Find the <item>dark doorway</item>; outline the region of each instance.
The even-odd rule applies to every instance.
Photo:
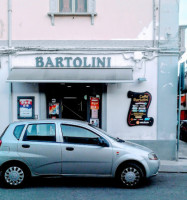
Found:
[[[101,117],[102,93],[105,88],[105,84],[42,84],[40,88],[45,92],[47,99],[47,118],[59,118],[74,119],[86,121],[90,122],[91,115],[90,104],[90,99],[91,97],[95,97],[99,99],[99,104],[98,117],[99,125],[101,125]]]

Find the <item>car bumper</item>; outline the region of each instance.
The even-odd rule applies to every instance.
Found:
[[[159,173],[158,172],[160,165],[160,160],[148,160],[147,162],[149,170],[147,172],[146,177],[148,177],[146,178],[155,176]]]

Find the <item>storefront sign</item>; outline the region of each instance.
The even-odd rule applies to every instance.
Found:
[[[99,110],[99,98],[95,97],[91,97],[90,100],[90,109],[93,110]]]
[[[18,97],[18,119],[33,119],[34,117],[34,97]]]
[[[83,67],[89,68],[96,67],[111,67],[111,57],[90,57],[92,58],[84,57],[68,57],[70,56],[62,57],[49,57],[45,58],[41,56],[35,58],[36,67],[74,67],[78,68]]]
[[[138,93],[130,91],[128,93],[128,98],[131,98],[131,102],[128,115],[127,122],[129,126],[138,126],[136,125],[152,126],[154,121],[155,120],[151,117],[148,117],[147,115],[149,106],[150,106],[151,101],[152,97],[150,93],[148,92]]]
[[[17,55],[12,58],[12,64],[14,68],[41,68],[45,69],[52,68],[93,68],[95,69],[100,68],[132,68],[134,65],[134,61],[130,58],[133,58],[134,53],[126,53],[128,54],[120,53],[106,53],[95,52],[86,54],[86,52],[78,53],[73,52],[65,53],[60,53],[55,51],[51,53],[35,54],[25,54],[25,53]]]

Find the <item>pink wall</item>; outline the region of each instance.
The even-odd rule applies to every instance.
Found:
[[[8,23],[7,25],[8,17],[8,10],[7,6],[8,6],[7,4],[8,0],[0,0],[0,40],[7,40],[8,36],[7,29],[8,31]]]
[[[15,40],[101,40],[124,39],[137,39],[140,33],[148,27],[152,21],[152,1],[150,0],[96,0],[96,11],[98,15],[95,17],[95,21],[94,25],[91,25],[91,20],[89,16],[83,17],[67,17],[61,16],[55,17],[55,26],[51,26],[51,19],[48,15],[49,9],[49,0],[33,0],[29,1],[25,0],[12,0],[13,7],[12,20],[12,39]],[[5,25],[7,22],[7,16],[6,9],[8,0],[1,0],[0,7],[0,14],[3,10],[3,20],[0,15],[0,19]],[[0,39],[7,39],[4,34]],[[149,35],[153,34],[151,29],[151,34],[149,30]],[[4,29],[7,31],[7,28]]]

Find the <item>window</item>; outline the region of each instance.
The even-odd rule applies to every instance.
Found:
[[[27,140],[31,141],[33,140],[42,141],[56,141],[56,129],[55,124],[32,124],[28,125],[28,126],[24,136],[24,141],[29,141]]]
[[[91,18],[91,23],[93,26],[94,22],[94,16],[96,16],[97,15],[95,10],[96,6],[96,0],[50,0],[50,11],[48,14],[51,18],[52,25],[54,25],[54,17],[57,16],[90,16]]]
[[[22,132],[24,128],[25,125],[20,125],[16,126],[13,133],[17,140],[19,140]]]
[[[64,13],[68,12],[75,13],[86,13],[87,11],[87,0],[59,0],[59,12],[64,12]]]
[[[63,135],[63,139],[65,143],[72,143],[87,144],[98,145],[99,143],[99,138],[101,137],[92,132],[87,129],[75,126],[69,125],[61,125],[62,133]]]

